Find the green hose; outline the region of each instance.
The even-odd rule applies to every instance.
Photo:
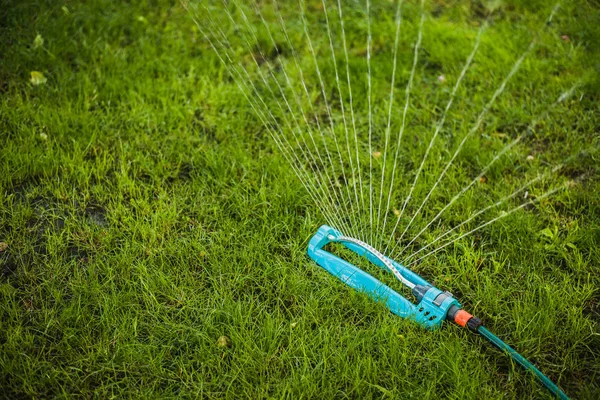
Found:
[[[527,370],[533,373],[549,391],[562,400],[569,400],[568,396],[554,383],[525,358],[484,327],[480,326],[477,331],[485,337],[498,348],[507,352],[513,359]]]

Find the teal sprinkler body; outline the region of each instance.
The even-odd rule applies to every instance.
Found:
[[[565,393],[555,384],[526,359],[494,335],[483,326],[481,320],[462,310],[461,305],[449,292],[444,292],[435,287],[418,275],[395,261],[388,258],[369,245],[357,239],[345,236],[339,231],[323,224],[311,239],[308,248],[308,254],[315,262],[349,286],[368,295],[379,302],[385,303],[391,312],[403,318],[412,319],[427,329],[436,329],[442,326],[444,320],[450,320],[457,324],[483,336],[501,350],[505,351],[517,362],[536,376],[547,389],[560,399],[568,399]],[[418,304],[414,304],[398,293],[372,276],[348,262],[325,250],[324,246],[333,242],[341,243],[347,248],[360,256],[366,257],[369,261],[378,266],[390,270],[405,286],[409,287],[417,299]]]

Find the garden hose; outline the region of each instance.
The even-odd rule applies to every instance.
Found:
[[[483,326],[481,320],[473,316],[467,312],[461,309],[452,309],[452,306],[448,312],[448,319],[453,321],[462,327],[466,327],[473,332],[478,333],[484,337],[499,349],[507,353],[515,361],[528,371],[535,375],[538,380],[554,395],[561,400],[568,400],[569,398],[561,389],[538,369],[528,360]]]

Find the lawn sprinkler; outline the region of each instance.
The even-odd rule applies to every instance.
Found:
[[[308,248],[308,255],[323,268],[349,286],[368,295],[375,300],[385,304],[391,312],[403,318],[409,318],[426,328],[431,330],[440,328],[445,320],[453,321],[460,326],[480,334],[501,350],[505,352],[528,371],[535,375],[550,392],[560,399],[569,399],[564,392],[530,362],[484,327],[481,320],[468,313],[451,293],[438,289],[412,271],[395,261],[385,256],[368,244],[355,238],[345,236],[336,229],[323,225],[310,240]],[[360,256],[365,257],[372,263],[391,272],[406,286],[410,288],[417,301],[416,305],[369,274],[324,249],[328,243],[339,243]]]

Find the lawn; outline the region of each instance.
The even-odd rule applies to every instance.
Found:
[[[432,332],[390,313],[388,309],[330,276],[305,255],[310,236],[331,217],[362,222],[354,227],[367,237],[369,211],[341,202],[330,216],[303,186],[279,148],[202,32],[213,33],[200,6],[197,24],[179,1],[70,1],[0,0],[0,398],[94,397],[99,398],[455,398],[550,398],[539,383],[481,338],[453,324]],[[528,358],[573,398],[600,399],[600,165],[600,13],[592,1],[565,2],[546,25],[552,5],[542,1],[455,1],[427,0],[420,56],[416,69],[392,208],[381,213],[394,221],[448,98],[481,26],[488,22],[477,58],[460,88],[405,216],[398,218],[401,232],[488,100],[534,37],[537,44],[459,155],[454,166],[406,235],[414,237],[500,150],[542,114],[534,129],[412,245],[415,250],[542,173],[545,177],[499,209],[469,222],[462,233],[518,206],[522,208],[410,266],[435,285],[456,295],[468,311],[482,318],[488,328]],[[372,73],[374,144],[370,152],[362,148],[363,187],[347,178],[335,183],[367,194],[369,177],[378,182],[383,157],[370,157],[384,142],[393,48],[395,1],[373,0]],[[357,122],[363,140],[369,127],[364,1],[344,1]],[[419,2],[408,0],[404,6],[392,127],[400,126],[420,17]],[[323,77],[333,98],[337,87],[326,35],[315,35],[315,50],[323,61]],[[255,75],[238,31],[226,23],[221,26],[233,42],[232,50]],[[294,41],[303,35],[293,3],[280,3]],[[323,28],[321,2],[307,0],[306,23]],[[292,65],[292,53],[273,50],[264,58],[275,65]],[[270,2],[260,2],[270,23],[277,24]],[[389,275],[361,265],[400,291]],[[305,46],[298,56],[309,72],[310,54]],[[304,77],[316,89],[318,77],[313,69]],[[561,94],[572,88],[572,95],[551,107]],[[213,0],[209,9],[225,16]],[[256,41],[269,46],[264,32]],[[278,118],[275,101],[266,101]],[[542,195],[553,188],[562,188],[546,198]]]

